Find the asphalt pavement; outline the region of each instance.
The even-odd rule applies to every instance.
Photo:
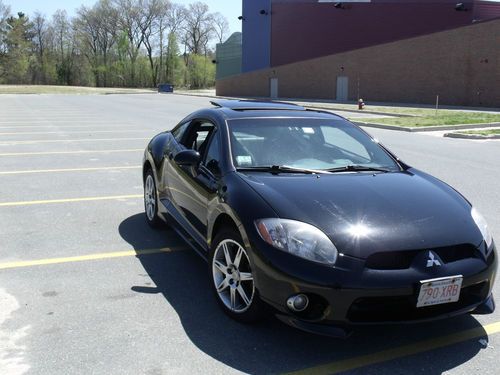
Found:
[[[150,138],[161,131],[170,129],[192,111],[208,105],[209,98],[174,95],[143,94],[139,95],[0,95],[0,374],[218,374],[246,373],[259,374],[295,372],[307,374],[334,373],[347,370],[354,374],[471,374],[497,374],[500,343],[500,311],[484,316],[464,316],[445,321],[414,325],[382,326],[357,329],[350,339],[343,341],[307,334],[285,326],[271,317],[256,326],[241,325],[227,318],[218,307],[210,290],[206,263],[189,249],[178,236],[168,229],[154,231],[147,226],[143,215],[141,165],[143,151]],[[457,188],[485,215],[495,237],[500,243],[500,141],[461,140],[414,133],[366,129],[409,164],[432,174]],[[493,293],[500,297],[500,282]]]

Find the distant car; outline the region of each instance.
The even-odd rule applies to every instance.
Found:
[[[145,211],[148,223],[155,228],[164,220],[209,263],[210,284],[222,309],[232,318],[245,322],[255,321],[266,311],[273,311],[280,320],[303,330],[334,336],[346,336],[354,325],[432,320],[468,313],[492,313],[495,307],[492,292],[497,266],[497,256],[494,243],[485,220],[462,195],[441,181],[404,163],[361,129],[343,118],[328,112],[314,111],[284,103],[244,101],[217,101],[212,108],[201,110],[185,118],[174,129],[155,136],[145,151],[143,165]]]

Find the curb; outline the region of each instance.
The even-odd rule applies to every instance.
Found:
[[[453,133],[447,133],[443,135],[445,136],[443,137],[462,139],[484,140],[500,139],[500,135],[488,135],[488,136],[476,134]]]
[[[441,126],[413,127],[407,127],[392,125],[373,123],[351,120],[351,122],[359,126],[389,130],[408,132],[423,132],[442,131],[455,130],[470,129],[483,128],[500,127],[500,123],[472,124],[445,125]],[[300,104],[303,107],[312,109],[325,110],[332,112],[338,111],[354,113],[363,113],[393,117],[419,117],[412,115],[405,115],[390,113],[368,111],[364,110],[334,109],[322,106],[311,106]],[[228,97],[224,96],[204,95],[193,94],[181,92],[174,92],[174,94],[188,96],[228,99],[245,99],[245,98]],[[246,99],[264,99],[261,97],[247,97]],[[283,99],[285,101],[293,103],[294,101]],[[304,103],[299,101],[295,103]]]
[[[405,127],[393,125],[380,124],[376,123],[368,123],[357,121],[353,121],[356,125],[360,126],[400,131],[411,132],[428,132],[437,131],[460,130],[465,130],[483,128],[493,128],[500,127],[500,123],[472,124],[466,124],[450,125],[438,126],[416,127]]]
[[[400,114],[381,112],[366,110],[346,109],[334,108],[323,106],[313,106],[301,104],[300,105],[306,108],[315,109],[326,110],[332,112],[338,111],[345,112],[360,114],[368,114],[385,116],[390,117],[419,117],[415,115],[404,114]],[[302,102],[296,102],[299,103],[304,103]]]
[[[307,105],[307,103],[299,101],[289,100],[285,98],[280,98],[278,100],[294,104],[299,103],[302,104],[296,104],[306,108],[311,109],[326,110],[332,112],[338,111],[345,112],[361,114],[361,113],[377,115],[392,117],[419,117],[415,115],[403,114],[390,113],[374,111],[366,110],[347,109],[335,108],[319,105]],[[269,100],[269,98],[263,97],[234,97],[220,96],[205,94],[194,94],[182,92],[174,92],[174,94],[188,96],[196,97],[200,97],[224,99],[240,99]]]

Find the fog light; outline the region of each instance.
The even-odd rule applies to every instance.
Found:
[[[309,303],[309,299],[306,295],[302,294],[297,294],[299,295],[292,296],[288,298],[287,303],[288,308],[293,311],[297,312],[301,312],[305,310],[308,307]]]

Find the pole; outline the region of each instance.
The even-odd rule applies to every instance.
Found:
[[[436,100],[436,111],[435,115],[437,116],[439,105],[439,95],[437,95]]]

